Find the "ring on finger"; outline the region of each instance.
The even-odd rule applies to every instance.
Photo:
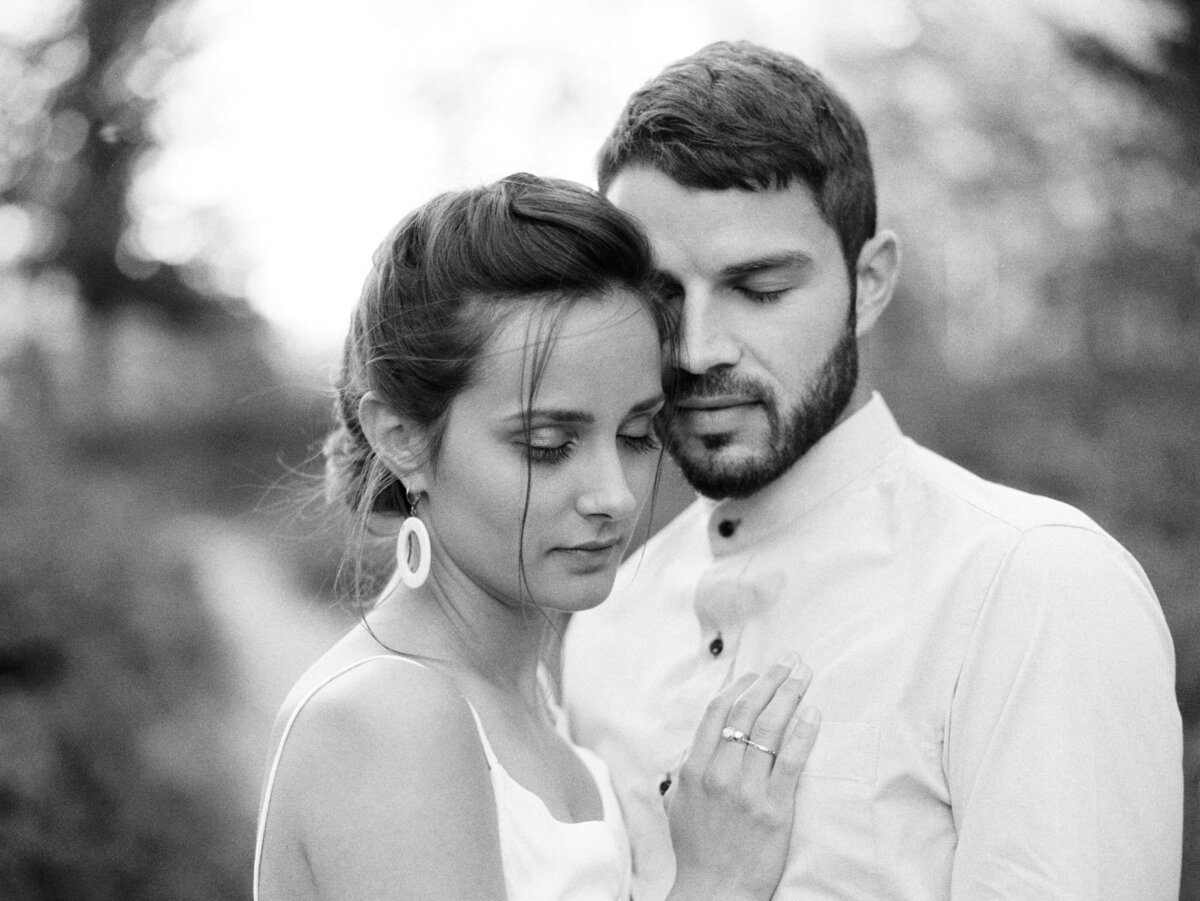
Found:
[[[752,740],[742,731],[729,727],[725,727],[721,734],[723,739],[727,741],[736,741],[766,753],[774,758],[778,755],[776,751]]]

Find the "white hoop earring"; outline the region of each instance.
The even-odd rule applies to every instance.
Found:
[[[419,588],[424,584],[429,574],[431,561],[431,544],[427,528],[417,515],[417,506],[421,496],[408,493],[410,512],[403,522],[397,537],[397,569],[403,584],[411,588]],[[415,570],[411,565],[413,539],[416,543],[417,563]]]

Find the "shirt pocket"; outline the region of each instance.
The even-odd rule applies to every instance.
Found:
[[[881,732],[878,724],[822,720],[815,745],[803,768],[796,798],[795,823],[788,863],[775,899],[814,901],[874,901],[884,896],[879,886],[876,824],[874,808],[880,752]]]

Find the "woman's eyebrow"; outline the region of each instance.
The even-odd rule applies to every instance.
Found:
[[[591,424],[595,422],[595,416],[587,411],[565,408],[552,408],[546,407],[529,410],[528,417],[530,422],[574,424],[574,423]],[[665,402],[665,395],[658,393],[632,405],[627,415],[637,415],[650,412]],[[507,424],[522,424],[526,415],[524,411],[518,411],[501,420]]]
[[[528,419],[531,421],[562,423],[582,423],[586,424],[594,422],[594,415],[583,411],[561,408],[534,408],[528,412]],[[503,422],[520,424],[524,422],[526,415],[526,411],[518,411],[504,418]]]
[[[649,412],[662,405],[665,404],[665,394],[659,393],[639,402],[630,407],[629,415],[636,415]]]

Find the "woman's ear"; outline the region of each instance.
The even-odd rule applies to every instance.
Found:
[[[359,401],[358,410],[359,421],[366,439],[376,454],[394,475],[401,480],[408,491],[419,494],[428,490],[425,484],[425,443],[423,430],[406,418],[398,414],[375,391],[367,391]]]

